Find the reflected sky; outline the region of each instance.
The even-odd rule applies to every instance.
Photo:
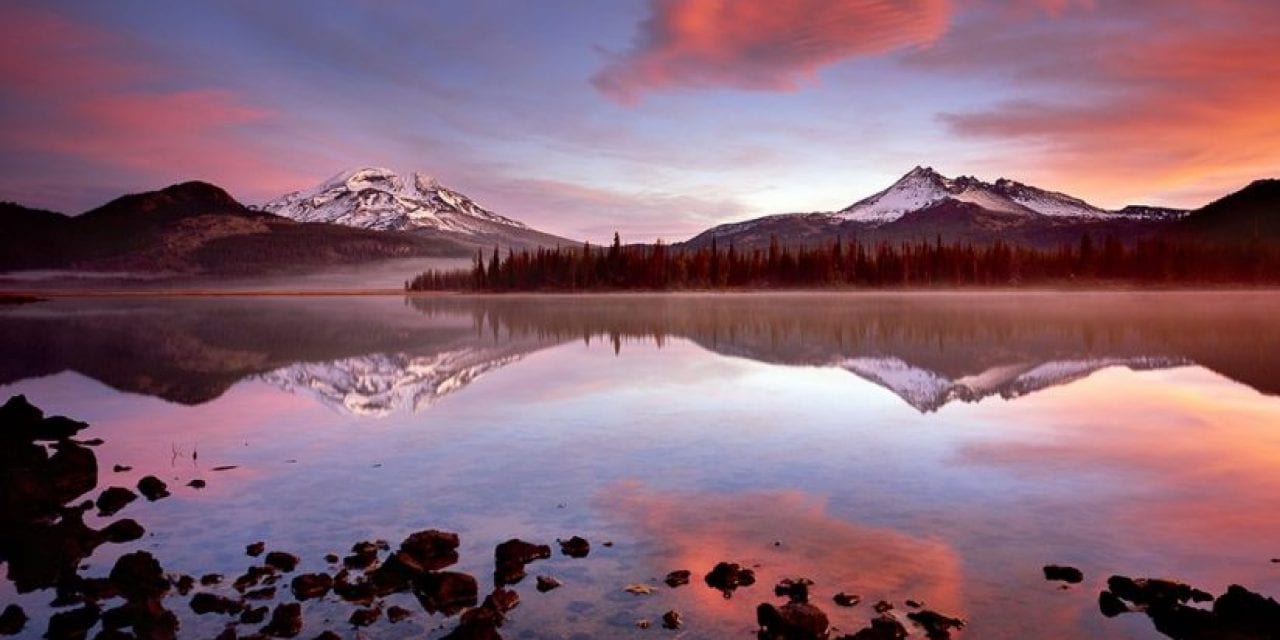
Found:
[[[548,595],[519,584],[523,600],[510,625],[511,637],[643,636],[632,624],[675,608],[685,613],[689,637],[724,637],[753,629],[753,609],[781,576],[813,578],[815,598],[845,632],[865,624],[873,601],[915,599],[971,621],[966,637],[1158,638],[1146,618],[1103,619],[1096,611],[1097,592],[1111,573],[1176,577],[1216,593],[1235,582],[1268,594],[1280,593],[1276,551],[1280,406],[1263,352],[1276,344],[1271,295],[1121,296],[1057,301],[1019,296],[992,300],[794,296],[559,299],[385,298],[59,301],[0,312],[6,359],[3,396],[22,393],[49,410],[89,420],[102,468],[131,463],[128,474],[101,473],[100,482],[125,486],[152,472],[176,487],[174,498],[126,508],[152,534],[140,542],[176,570],[236,574],[247,566],[242,545],[260,539],[303,556],[303,570],[323,570],[322,555],[367,538],[397,539],[428,526],[461,533],[461,569],[488,580],[494,544],[514,536],[546,542],[578,533],[598,543],[585,561],[557,557],[529,567],[566,583]],[[1106,364],[1035,388],[992,385],[921,408],[896,387],[843,366],[857,359],[889,358],[953,382],[1040,369],[1047,363],[1093,361]],[[726,600],[698,579],[721,559],[756,566],[762,582]],[[397,362],[434,394],[429,402],[352,403],[353,398],[380,398],[404,377]],[[695,571],[693,585],[644,597],[620,592],[629,582],[653,583],[679,567]],[[1039,574],[1046,563],[1074,564],[1086,572],[1085,584],[1062,591]],[[436,636],[440,622],[420,612],[412,622],[377,629],[380,637]],[[40,611],[50,598],[0,585],[0,596]],[[217,621],[195,617],[179,602],[185,632],[218,631]],[[104,573],[124,546],[99,548],[87,574]],[[865,603],[847,611],[829,603],[838,590],[860,594]],[[196,476],[210,483],[203,491],[181,487]],[[363,357],[390,368],[359,369]]]

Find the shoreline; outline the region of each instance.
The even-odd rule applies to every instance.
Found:
[[[393,288],[275,289],[219,289],[189,288],[133,290],[127,289],[34,289],[0,290],[0,300],[20,298],[59,299],[90,298],[171,298],[262,297],[395,297],[418,298],[450,297],[467,298],[516,298],[520,297],[553,298],[652,297],[741,297],[832,296],[847,297],[906,296],[933,297],[977,295],[1038,295],[1055,294],[1078,295],[1119,294],[1153,295],[1170,294],[1214,295],[1235,294],[1280,293],[1280,285],[1259,286],[1237,285],[1221,288],[1204,285],[1192,287],[1165,287],[1147,288],[1116,286],[1110,287],[984,287],[942,288],[909,287],[893,288],[777,288],[559,291],[555,290],[507,291],[498,292],[450,290],[430,291],[409,291]]]

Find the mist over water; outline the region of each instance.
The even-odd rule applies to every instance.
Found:
[[[457,570],[474,574],[487,593],[495,544],[514,536],[543,543],[582,534],[594,544],[585,560],[559,555],[531,565],[503,634],[508,637],[646,637],[662,631],[634,625],[676,608],[685,618],[684,638],[743,637],[755,631],[754,606],[776,601],[771,586],[784,576],[813,579],[813,599],[845,634],[865,626],[873,601],[913,599],[970,622],[962,638],[1159,638],[1145,616],[1101,617],[1096,598],[1110,574],[1174,577],[1218,594],[1234,582],[1268,595],[1280,594],[1280,575],[1268,560],[1277,554],[1280,438],[1279,294],[1251,293],[1013,293],[339,297],[61,299],[0,310],[0,395],[23,394],[45,410],[90,422],[82,437],[99,437],[99,486],[132,486],[147,473],[168,481],[175,496],[122,511],[146,526],[147,538],[98,548],[84,575],[103,575],[123,552],[147,548],[172,572],[239,574],[250,563],[243,546],[259,539],[304,558],[299,571],[325,571],[324,555],[365,539],[399,540],[424,527],[456,531],[462,539]],[[416,617],[370,628],[377,637],[439,637],[455,621],[425,614],[411,597],[392,596]],[[700,578],[720,560],[755,566],[759,582],[727,599]],[[51,591],[17,594],[12,583],[0,580],[0,601],[21,603],[35,620],[28,637],[42,634]],[[331,600],[307,603],[307,636],[341,625],[349,608]],[[225,619],[192,614],[184,598],[170,596],[185,636],[215,636]],[[1052,563],[1076,565],[1087,579],[1069,590],[1044,580],[1040,567]],[[694,571],[691,585],[669,590],[659,580],[674,568]],[[555,575],[565,586],[542,595],[531,588],[534,574]],[[830,601],[840,590],[862,596],[863,604],[844,610]],[[651,597],[621,592],[633,582],[660,587]],[[195,477],[209,482],[201,491],[183,486]]]

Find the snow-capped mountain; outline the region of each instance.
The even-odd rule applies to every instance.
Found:
[[[1039,215],[1060,218],[1110,219],[1125,218],[1144,219],[1181,217],[1185,211],[1152,207],[1129,207],[1116,211],[1108,211],[1066,194],[1045,190],[1004,178],[988,183],[971,176],[950,179],[927,167],[917,166],[886,189],[840,210],[837,214],[845,219],[875,224],[883,224],[897,220],[909,213],[927,208],[948,199],[977,205],[987,210],[1005,213]]]
[[[982,372],[953,379],[941,373],[913,365],[896,356],[850,358],[840,362],[839,366],[865,379],[888,389],[921,412],[935,411],[952,401],[975,402],[994,395],[1007,399],[1013,399],[1030,393],[1082,379],[1100,370],[1112,367],[1126,367],[1135,371],[1153,370],[1195,364],[1187,358],[1157,356],[1081,358],[1022,363],[993,367]]]
[[[291,193],[261,205],[260,210],[305,222],[324,222],[380,230],[410,230],[416,228],[426,228],[465,232],[475,230],[480,221],[527,229],[524,224],[489,211],[466,196],[441,185],[433,177],[417,172],[403,177],[388,168],[364,167],[345,171],[310,189]]]
[[[763,248],[774,239],[793,246],[830,243],[835,237],[855,237],[868,242],[894,242],[942,239],[947,242],[983,244],[1002,240],[1009,243],[1054,248],[1077,240],[1086,232],[1099,238],[1113,236],[1128,240],[1147,237],[1161,227],[1184,217],[1187,211],[1147,206],[1130,206],[1117,210],[1106,210],[1075,197],[1002,178],[990,183],[972,176],[948,178],[928,167],[917,166],[883,190],[835,212],[778,214],[712,227],[680,245],[691,248],[710,246],[712,240],[747,248]]]
[[[382,417],[397,413],[414,413],[429,407],[445,395],[461,389],[487,373],[520,360],[527,352],[513,349],[462,348],[429,355],[412,355],[401,353],[372,354],[327,362],[293,364],[261,375],[259,379],[288,392],[309,395],[325,404],[351,414],[368,417]]]
[[[433,178],[423,173],[399,174],[389,169],[376,167],[360,167],[340,173],[312,188],[287,194],[260,206],[259,210],[303,222],[320,222],[385,231],[409,231],[434,232],[448,238],[478,245],[553,246],[574,242],[532,229],[522,222],[498,214],[480,205],[466,195],[442,185]]]

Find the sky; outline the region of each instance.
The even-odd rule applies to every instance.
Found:
[[[367,165],[427,173],[493,210],[562,236],[601,242],[618,229],[628,241],[680,240],[714,224],[774,213],[836,210],[885,187],[917,164],[951,175],[1013,178],[1115,208],[1131,203],[1197,207],[1259,178],[1280,176],[1280,3],[1267,0],[631,0],[258,2],[4,2],[0,31],[0,199],[75,214],[120,195],[193,179],[214,182],[248,205],[311,186],[348,168]]]

